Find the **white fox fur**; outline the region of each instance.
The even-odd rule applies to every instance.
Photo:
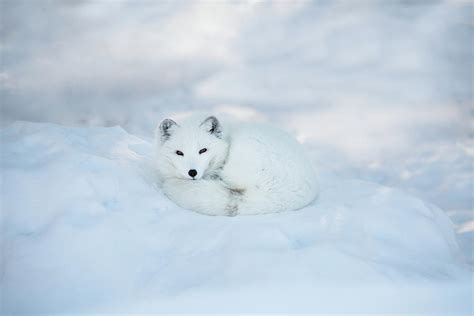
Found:
[[[208,215],[225,215],[229,216],[268,213],[299,209],[311,203],[318,195],[317,176],[301,145],[285,132],[264,124],[248,123],[223,123],[213,116],[207,118],[195,116],[179,123],[166,118],[156,129],[156,164],[161,178],[163,191],[174,202],[184,208]]]

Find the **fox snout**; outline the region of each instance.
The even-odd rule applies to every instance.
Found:
[[[194,179],[197,175],[197,171],[195,169],[191,169],[188,171],[188,175]]]

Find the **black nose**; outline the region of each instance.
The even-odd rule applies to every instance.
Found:
[[[190,169],[188,172],[189,176],[193,177],[193,178],[197,175],[197,171],[194,169]]]

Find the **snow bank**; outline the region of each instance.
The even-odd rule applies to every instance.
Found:
[[[1,104],[0,126],[19,120],[87,126],[121,126],[130,133],[144,137],[152,134],[159,118],[174,117],[180,112],[201,110],[218,114],[227,113],[270,122],[292,132],[309,147],[314,146],[317,153],[333,172],[347,178],[357,178],[399,188],[440,206],[458,226],[458,239],[466,255],[474,263],[471,247],[474,240],[473,186],[472,162],[474,155],[474,142],[472,138],[472,15],[474,4],[470,1],[213,1],[192,0],[184,6],[181,1],[124,1],[1,1],[2,22],[0,86]]]
[[[72,128],[55,125],[18,122],[2,130],[2,272],[1,287],[4,312],[262,312],[446,312],[469,313],[472,307],[471,272],[463,264],[449,219],[440,209],[397,190],[358,180],[341,179],[323,171],[321,178],[322,195],[315,204],[300,211],[269,215],[228,218],[203,216],[177,207],[163,195],[154,180],[154,173],[150,165],[151,145],[119,128]]]

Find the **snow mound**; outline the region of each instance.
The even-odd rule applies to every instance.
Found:
[[[299,211],[257,216],[209,217],[181,209],[166,198],[157,186],[151,162],[152,145],[118,128],[72,128],[49,124],[18,122],[2,130],[1,176],[3,268],[1,281],[2,307],[4,312],[224,312],[444,312],[470,313],[472,307],[470,281],[472,274],[462,262],[450,220],[441,210],[398,190],[363,181],[338,178],[323,171],[321,178],[321,197],[314,204]]]

